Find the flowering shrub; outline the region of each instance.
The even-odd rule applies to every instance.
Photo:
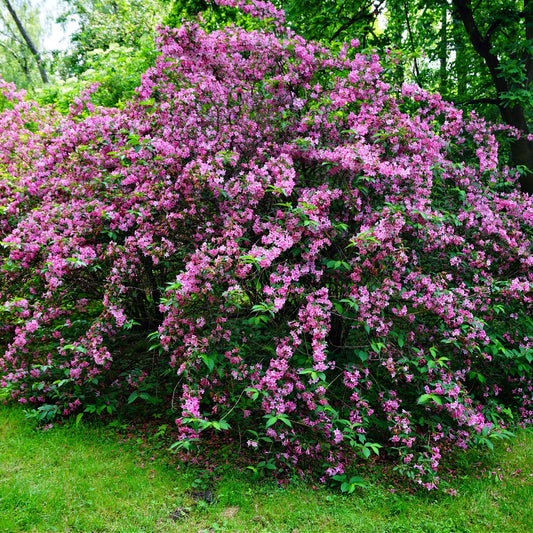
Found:
[[[228,28],[207,34],[194,23],[160,31],[158,62],[144,74],[137,98],[120,110],[92,107],[89,90],[73,103],[67,118],[27,100],[11,86],[3,83],[0,122],[1,265],[0,292],[0,383],[16,401],[32,406],[43,420],[84,410],[110,412],[129,401],[161,401],[173,408],[184,448],[217,431],[236,432],[266,467],[289,472],[311,470],[340,481],[356,459],[387,452],[406,476],[429,489],[437,486],[439,461],[450,446],[464,448],[501,437],[511,420],[532,423],[533,199],[519,192],[515,172],[499,166],[495,128],[412,85],[397,90],[384,83],[378,57],[359,54],[355,42],[336,53],[281,29],[279,17],[276,33]],[[269,3],[253,2],[262,18]]]

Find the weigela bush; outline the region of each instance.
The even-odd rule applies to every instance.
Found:
[[[451,449],[492,442],[512,422],[531,423],[533,417],[532,376],[533,308],[532,198],[520,192],[515,172],[499,165],[495,128],[412,85],[397,90],[385,83],[377,56],[359,53],[355,41],[336,52],[282,30],[279,16],[275,33],[230,27],[207,34],[196,22],[160,31],[158,62],[144,74],[137,97],[121,110],[92,107],[89,91],[73,102],[69,117],[32,103],[8,84],[2,84],[0,131],[1,334],[0,383],[13,399],[33,407],[43,420],[84,410],[111,411],[136,398],[164,401],[174,409],[183,447],[221,430],[235,433],[263,465],[287,472],[311,471],[339,480],[355,461],[380,452],[394,457],[399,471],[429,489],[438,485],[440,456]],[[252,8],[264,18],[269,3],[254,2]]]

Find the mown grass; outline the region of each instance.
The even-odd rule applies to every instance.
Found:
[[[348,496],[323,488],[315,489],[311,485],[295,484],[283,489],[270,482],[251,479],[242,473],[227,470],[216,483],[214,504],[193,502],[190,489],[199,472],[190,467],[176,467],[161,450],[153,449],[134,437],[127,440],[105,428],[83,424],[53,428],[48,431],[37,430],[18,408],[0,406],[0,531],[8,533],[53,532],[103,532],[146,533],[169,532],[285,532],[289,533],[346,532],[435,533],[500,531],[522,533],[533,530],[533,432],[521,431],[514,440],[503,443],[493,452],[461,454],[454,465],[456,477],[450,481],[456,496],[440,492],[410,494],[382,479],[379,471],[367,472],[368,487]]]

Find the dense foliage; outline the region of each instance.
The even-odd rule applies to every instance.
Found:
[[[230,432],[256,452],[257,466],[288,473],[312,470],[350,486],[348,474],[354,461],[380,452],[395,457],[399,471],[429,489],[438,485],[440,457],[452,447],[466,448],[505,435],[509,422],[532,423],[533,301],[533,199],[518,189],[516,172],[500,166],[494,128],[475,115],[468,117],[440,98],[410,84],[398,89],[384,83],[378,57],[359,54],[355,40],[337,53],[283,29],[283,15],[266,2],[218,1],[238,5],[256,17],[273,18],[270,32],[231,27],[207,33],[194,22],[160,32],[157,63],[144,74],[137,97],[120,109],[94,108],[88,91],[73,103],[68,117],[26,99],[12,85],[3,83],[0,122],[0,262],[0,385],[16,400],[29,406],[43,421],[77,412],[111,412],[128,403],[146,403],[173,410],[184,449],[219,431]]]

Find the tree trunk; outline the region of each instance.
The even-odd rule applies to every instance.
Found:
[[[19,31],[32,55],[33,55],[37,64],[41,78],[44,84],[48,84],[49,82],[47,74],[41,57],[38,51],[19,18],[16,12],[12,6],[9,0],[3,0]]]

